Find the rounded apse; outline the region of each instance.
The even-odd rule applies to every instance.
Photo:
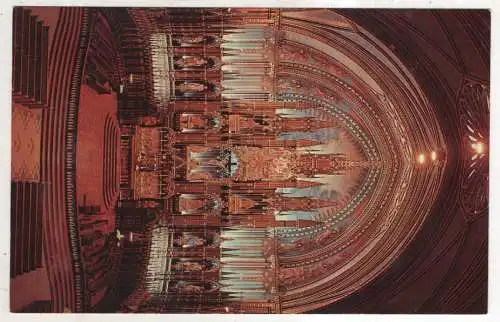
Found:
[[[278,99],[286,101],[311,102],[319,112],[327,115],[340,126],[358,154],[365,170],[337,208],[330,210],[320,225],[297,228],[277,228],[278,238],[283,247],[279,254],[280,272],[280,285],[283,291],[281,306],[283,312],[301,312],[317,308],[346,297],[366,285],[389,266],[411,241],[429,213],[438,194],[446,164],[447,151],[435,110],[410,72],[387,46],[357,24],[332,11],[309,12],[285,10],[282,15],[278,54],[280,63],[277,67]],[[324,21],[322,29],[317,22],[320,18]]]

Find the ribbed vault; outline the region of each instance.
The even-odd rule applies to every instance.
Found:
[[[283,312],[299,312],[313,309],[343,298],[367,284],[390,265],[411,241],[428,214],[437,197],[446,163],[447,151],[433,107],[411,74],[391,51],[366,30],[334,12],[284,11],[281,20],[282,31],[279,49],[278,83],[281,99],[314,102],[318,108],[340,119],[345,129],[352,135],[369,164],[366,175],[348,202],[320,226],[280,230],[280,241],[296,245],[279,256],[284,292],[281,303]]]

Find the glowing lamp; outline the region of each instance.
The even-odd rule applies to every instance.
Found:
[[[425,162],[425,155],[423,154],[419,154],[417,158],[417,162],[420,164],[424,164]]]
[[[475,153],[478,154],[483,154],[485,150],[485,147],[483,143],[481,142],[475,142],[477,143],[472,143],[471,146]]]

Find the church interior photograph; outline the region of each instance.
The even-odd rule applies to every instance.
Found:
[[[490,14],[489,10],[264,8],[17,7],[12,8],[12,54],[9,311],[33,313],[261,313],[483,314],[488,312],[488,243],[490,83]]]

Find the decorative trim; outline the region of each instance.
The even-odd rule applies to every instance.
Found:
[[[92,9],[83,9],[83,13],[79,41],[79,47],[73,63],[73,73],[71,81],[70,94],[66,121],[65,146],[64,154],[65,166],[64,173],[66,204],[65,203],[70,246],[72,251],[72,261],[74,274],[75,308],[75,312],[82,312],[86,311],[87,305],[84,293],[85,285],[85,278],[82,267],[82,259],[80,249],[79,233],[77,216],[78,216],[76,201],[76,146],[77,134],[78,114],[81,82],[83,73],[83,69],[89,43],[89,36],[90,32],[89,23],[89,14]]]

